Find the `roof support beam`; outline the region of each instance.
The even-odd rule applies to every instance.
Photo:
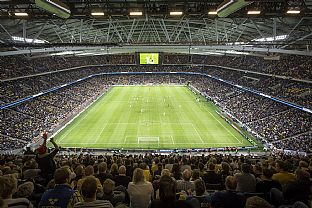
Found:
[[[250,20],[250,21],[253,25],[261,37],[261,38],[265,38],[263,34],[260,30],[256,23],[251,19]]]
[[[142,38],[144,31],[144,30],[146,26],[146,20],[145,22],[144,20],[143,25],[140,32],[138,37],[137,42],[139,42],[144,38]]]
[[[127,43],[131,42],[129,41],[132,40],[132,36],[135,30],[135,29],[139,23],[140,22],[135,20],[137,19],[133,19],[133,21],[129,32],[127,36]]]
[[[156,27],[155,23],[153,19],[150,20],[152,24],[151,23],[152,27],[152,28],[154,32],[154,33],[156,36],[156,41],[161,42],[161,40],[159,32]]]
[[[247,19],[245,19],[242,23],[238,24],[237,23],[235,27],[232,27],[232,28],[229,35],[228,34],[228,39],[231,39],[232,35],[233,37],[235,33],[237,33],[239,28],[246,23]],[[231,26],[232,26],[234,22],[232,22]],[[246,27],[247,26],[243,27],[246,28]]]
[[[175,40],[174,38],[175,43],[178,39],[182,31],[184,30],[185,26],[186,25],[188,20],[185,22],[184,23],[182,26],[182,22],[178,24],[181,24],[180,29],[176,35]],[[174,34],[173,32],[172,36]]]
[[[178,31],[179,26],[180,28],[183,26],[181,26],[184,20],[182,17],[178,22],[174,27],[174,28],[171,33],[170,35],[170,39],[171,41]],[[177,40],[177,35],[175,39]]]
[[[23,31],[23,38],[25,43],[26,41],[27,36],[27,32],[26,29],[27,31],[26,25],[26,21],[23,21],[22,27]]]
[[[216,42],[219,43],[219,38],[218,33],[219,35],[218,28],[218,20],[216,17],[215,22],[215,32],[216,38]]]
[[[110,38],[111,22],[110,18],[109,21],[107,34],[107,37],[106,42],[109,42]]]
[[[118,37],[121,43],[122,42],[123,43],[124,42],[122,37],[116,25],[117,25],[118,21],[117,20],[113,21],[110,17],[110,23],[112,28]]]
[[[190,29],[189,20],[187,20],[187,24],[188,32],[189,41],[192,42],[192,34]]]
[[[48,23],[48,21],[45,22],[45,23],[33,38],[32,41],[33,44],[36,38],[37,40]]]
[[[244,32],[247,27],[246,24],[244,27],[240,32],[236,39],[236,43],[237,42],[241,39],[240,38]]]
[[[224,39],[228,42],[228,38],[227,29],[225,25],[225,22],[223,22],[224,38],[223,36],[222,42]],[[231,27],[233,23],[233,21],[230,26]]]
[[[63,43],[63,41],[57,30],[53,27],[53,29],[56,34],[62,43]]]
[[[312,36],[312,33],[311,33],[309,34],[308,34],[296,40],[291,42],[288,44],[281,47],[281,49],[283,49],[290,45],[291,45],[297,42],[305,39],[311,36]]]
[[[164,21],[164,19],[158,20],[159,23],[161,28],[162,28],[162,29],[164,33],[166,38],[166,42],[170,42],[170,37],[168,31],[166,27],[166,25]]]
[[[299,22],[291,29],[287,35],[290,36],[301,23],[304,19],[305,18],[301,18]]]
[[[0,25],[1,27],[7,34],[12,41],[15,42],[12,38],[11,34],[10,34],[6,28],[1,24]]]
[[[273,22],[272,31],[273,35],[272,33],[274,39],[273,42],[274,44],[276,40],[277,30],[276,18],[273,18]],[[275,48],[276,46],[277,45],[272,45],[272,48]]]
[[[79,42],[82,43],[82,31],[83,23],[83,19],[81,19],[80,22],[79,35]]]

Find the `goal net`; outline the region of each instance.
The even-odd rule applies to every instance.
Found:
[[[159,148],[159,137],[138,137],[138,144],[139,148],[144,148],[144,147],[149,149],[154,148]]]

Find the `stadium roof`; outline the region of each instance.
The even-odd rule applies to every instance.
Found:
[[[107,54],[118,53],[129,53],[141,51],[159,51],[176,53],[209,54],[215,55],[227,53],[260,55],[278,53],[312,55],[309,51],[312,41],[312,0],[246,0],[246,5],[237,11],[229,14],[225,17],[218,17],[218,15],[208,14],[209,11],[216,11],[224,1],[220,0],[203,1],[197,0],[190,1],[128,0],[67,0],[61,1],[67,5],[71,13],[69,19],[63,19],[38,7],[33,0],[0,0],[0,41],[2,45],[2,51],[0,55],[6,55],[32,53],[32,54],[45,52],[54,53],[66,50],[75,53]],[[141,11],[143,16],[130,16],[130,11]],[[182,11],[182,16],[171,16],[170,11]],[[300,14],[288,14],[287,10],[299,10]],[[251,10],[262,11],[257,15],[248,15]],[[90,14],[95,11],[105,14],[96,17]],[[17,16],[18,11],[21,15],[26,12],[27,16]],[[228,2],[232,0],[224,0]]]

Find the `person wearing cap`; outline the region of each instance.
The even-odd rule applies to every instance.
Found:
[[[52,152],[48,153],[48,150],[46,144],[47,137],[47,133],[44,133],[43,136],[44,143],[36,150],[36,162],[38,163],[38,167],[41,171],[40,173],[42,177],[46,179],[46,182],[49,182],[52,178],[53,180],[53,176],[56,169],[56,165],[54,159],[55,155],[58,153],[59,149],[58,145],[55,143],[54,138],[51,138],[50,141],[53,145],[54,146],[54,150]]]

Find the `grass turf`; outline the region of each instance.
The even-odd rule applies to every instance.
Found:
[[[198,148],[221,147],[251,146],[252,145],[215,112],[216,107],[210,102],[200,102],[196,100],[197,96],[186,87],[180,86],[117,86],[112,88],[103,96],[66,127],[55,136],[57,142],[63,147],[103,148],[118,149],[116,148],[133,149],[155,149]]]

